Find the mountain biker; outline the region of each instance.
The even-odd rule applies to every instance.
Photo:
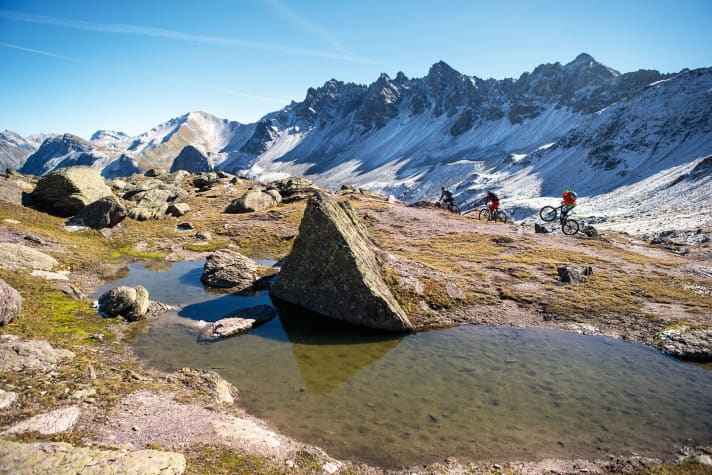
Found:
[[[560,221],[563,222],[568,214],[576,205],[577,195],[574,191],[566,189],[562,194],[562,209]]]
[[[488,191],[485,197],[484,201],[485,205],[489,207],[490,214],[493,218],[495,212],[499,207],[500,202],[498,197],[493,191]]]
[[[441,195],[439,201],[441,201],[446,205],[447,209],[452,210],[452,209],[454,205],[454,198],[452,192],[451,192],[444,187],[441,187]]]

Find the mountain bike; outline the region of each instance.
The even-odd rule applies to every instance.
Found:
[[[539,213],[541,219],[547,222],[553,222],[559,215],[563,215],[563,209],[564,205],[558,206],[560,207],[544,206]],[[575,235],[579,230],[579,223],[575,220],[571,219],[567,216],[559,221],[561,221],[562,232],[567,235]]]
[[[508,218],[506,212],[499,209],[496,209],[492,215],[488,207],[485,207],[481,209],[480,208],[478,218],[481,220],[492,220],[501,222],[506,223]]]
[[[459,207],[453,203],[451,204],[446,204],[440,201],[439,201],[434,205],[437,207],[442,209],[447,210],[454,214],[461,214],[461,211]]]

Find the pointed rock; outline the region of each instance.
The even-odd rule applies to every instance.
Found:
[[[347,202],[339,203],[321,193],[316,193],[309,201],[300,226],[299,234],[289,255],[286,259],[277,278],[270,291],[271,296],[331,318],[370,328],[401,332],[410,331],[413,326],[383,280],[374,246],[362,222]]]

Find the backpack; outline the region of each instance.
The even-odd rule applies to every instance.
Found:
[[[499,197],[493,192],[489,192],[488,197],[495,201],[499,201]]]

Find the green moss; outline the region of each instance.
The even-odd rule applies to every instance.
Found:
[[[76,300],[61,292],[49,289],[47,282],[42,279],[33,278],[23,273],[12,273],[8,271],[0,270],[0,277],[19,291],[23,298],[23,308],[20,316],[2,330],[30,339],[46,339],[52,344],[81,344],[94,345],[97,341],[113,339],[113,334],[109,328],[111,322],[99,316],[88,300]]]
[[[139,251],[132,247],[122,247],[117,251],[121,254],[128,255],[136,258],[143,259],[152,259],[161,260],[165,259],[168,254],[162,251],[157,252]]]
[[[216,240],[208,242],[203,242],[189,243],[183,244],[183,249],[188,250],[195,252],[213,252],[217,250],[227,248],[230,244],[230,240]]]
[[[186,453],[187,463],[185,474],[208,474],[253,475],[279,475],[287,473],[285,469],[276,465],[264,456],[239,454],[228,447],[203,445],[190,450]]]

